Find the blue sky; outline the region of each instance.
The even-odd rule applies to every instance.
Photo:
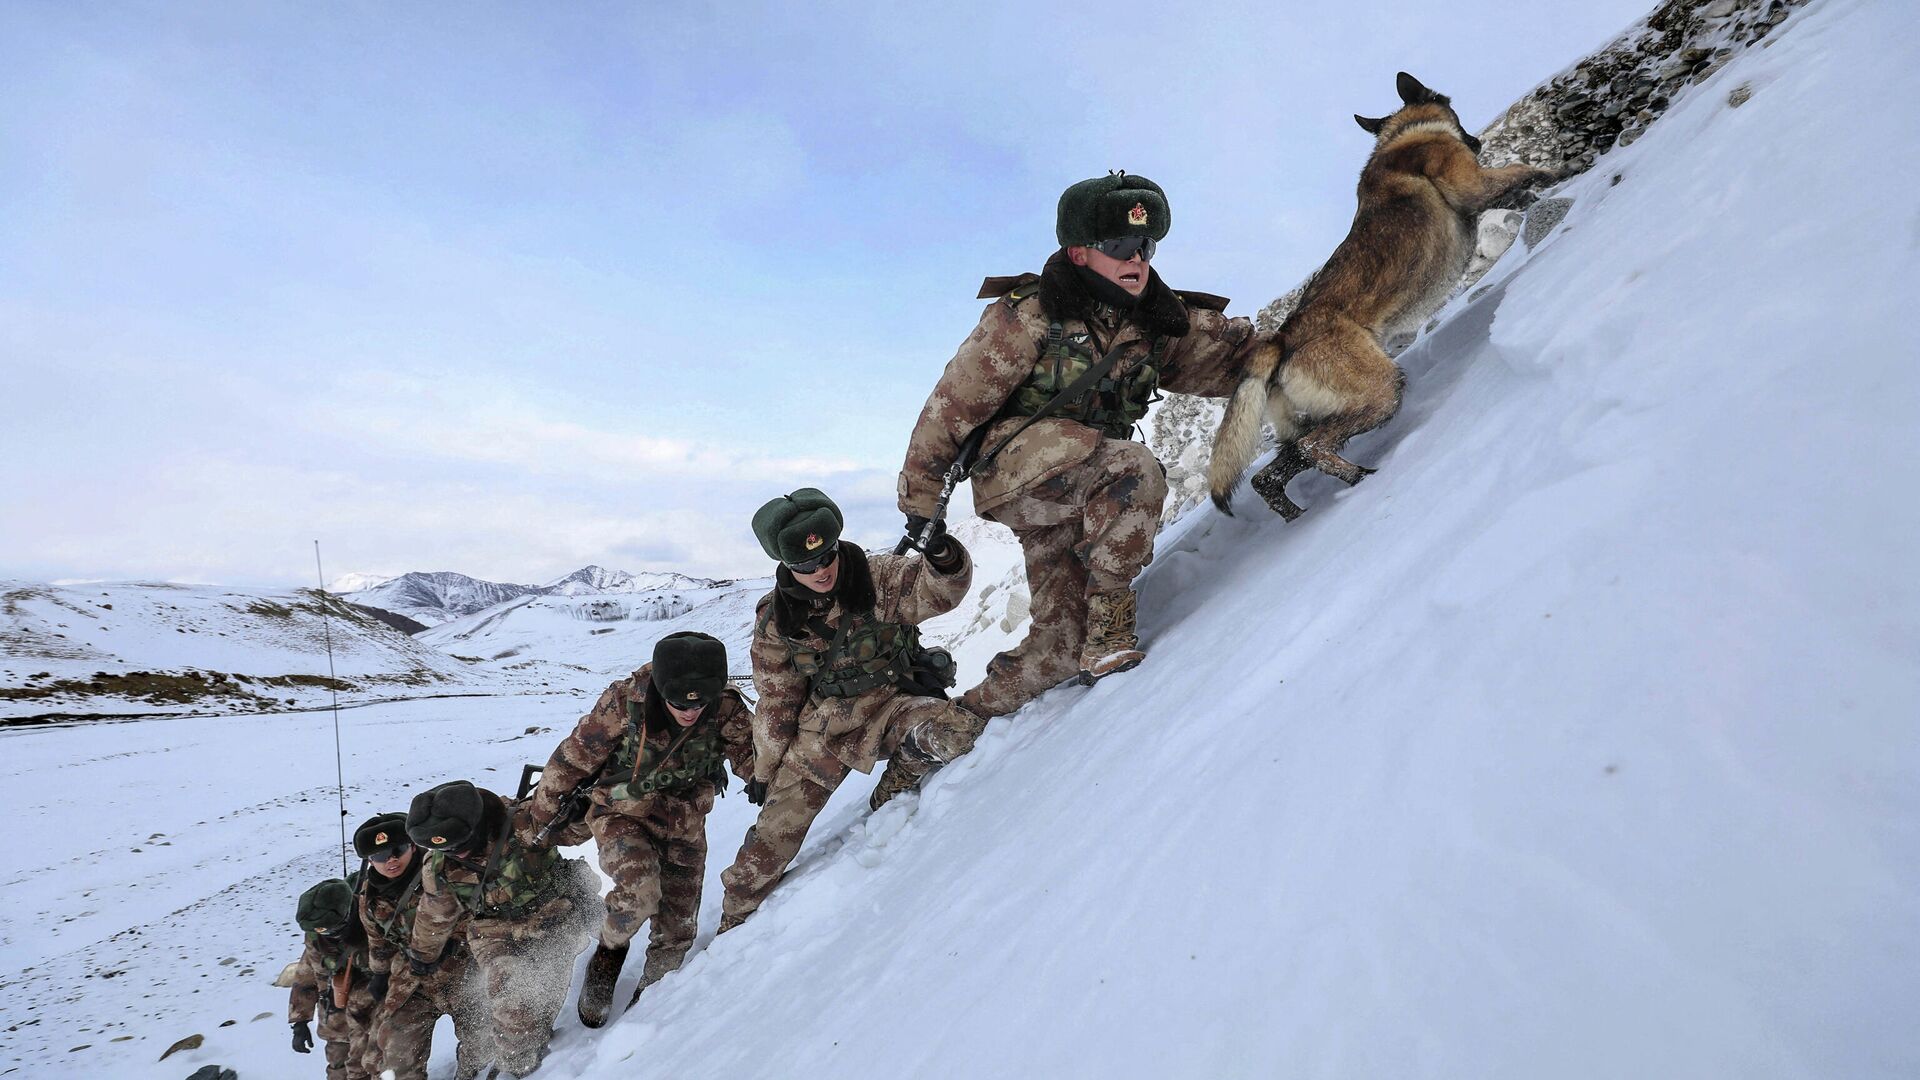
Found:
[[[498,580],[545,581],[585,563],[719,575],[765,572],[745,522],[764,498],[813,482],[843,500],[854,537],[877,545],[898,530],[891,491],[908,430],[938,371],[978,318],[980,277],[1036,268],[1051,250],[1054,201],[1067,183],[1120,167],[1167,188],[1174,225],[1155,265],[1172,285],[1229,294],[1246,316],[1309,272],[1344,235],[1368,142],[1350,114],[1390,112],[1400,68],[1451,94],[1470,129],[1643,13],[1647,0],[1567,5],[1480,0],[1456,5],[842,5],[816,12],[792,5],[7,4],[0,14],[0,235],[0,577],[171,579],[261,585],[309,584],[316,537],[334,572],[454,569]]]

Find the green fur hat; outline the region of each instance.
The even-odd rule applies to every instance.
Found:
[[[308,889],[298,899],[296,916],[299,927],[304,931],[334,931],[346,925],[354,913],[354,891],[347,881],[340,879],[328,879]]]
[[[422,848],[443,849],[461,849],[480,828],[485,815],[485,805],[480,792],[470,781],[458,780],[441,784],[416,796],[412,802],[406,818],[406,830],[411,841]]]
[[[724,643],[705,633],[686,631],[671,634],[657,642],[652,655],[650,681],[666,702],[685,708],[715,700],[726,687],[728,661]]]
[[[769,556],[785,564],[804,563],[819,557],[824,550],[838,542],[844,525],[844,519],[838,505],[816,488],[803,488],[765,503],[754,515],[752,525],[754,533]]]
[[[353,835],[354,848],[359,858],[368,858],[378,851],[389,849],[399,844],[411,842],[406,829],[407,814],[395,812],[375,815],[358,827]]]
[[[1123,170],[1073,184],[1063,193],[1058,204],[1056,234],[1061,246],[1085,246],[1130,235],[1148,236],[1157,243],[1165,238],[1170,228],[1170,214],[1164,193],[1160,186],[1143,177],[1128,175]]]

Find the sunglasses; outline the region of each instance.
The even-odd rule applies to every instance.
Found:
[[[1088,246],[1106,256],[1121,261],[1127,261],[1137,253],[1143,261],[1151,261],[1156,251],[1156,243],[1151,237],[1131,235],[1102,241]]]
[[[837,558],[839,545],[835,544],[817,558],[804,562],[786,564],[791,572],[802,575],[813,574],[833,564]]]
[[[408,843],[400,843],[384,850],[377,850],[368,856],[370,862],[386,862],[395,860],[404,856],[412,850],[412,845]]]

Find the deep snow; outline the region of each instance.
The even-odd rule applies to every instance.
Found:
[[[976,752],[870,819],[860,778],[836,795],[790,878],[752,922],[703,949],[604,1032],[583,1033],[567,1009],[549,1073],[590,1077],[1902,1077],[1920,1074],[1920,741],[1920,583],[1910,564],[1920,545],[1920,389],[1902,319],[1920,271],[1920,195],[1909,183],[1920,76],[1904,5],[1818,0],[1674,107],[1646,136],[1564,187],[1573,210],[1531,249],[1519,244],[1404,355],[1409,399],[1397,421],[1352,448],[1381,472],[1351,491],[1311,478],[1293,488],[1309,515],[1285,525],[1243,493],[1237,519],[1203,509],[1168,529],[1140,589],[1149,665],[1090,689],[1064,688],[988,730]],[[291,898],[335,863],[328,720],[322,715],[147,722],[1,735],[13,773],[6,804],[20,836],[0,880],[0,1001],[8,1002],[0,1063],[174,1080],[213,1060],[253,1077],[317,1075],[321,1063],[287,1051],[283,992],[263,985],[297,950]],[[390,704],[345,713],[353,821],[450,774],[500,782],[548,752],[585,697]],[[718,877],[753,815],[736,794],[712,816],[703,936],[717,920]],[[161,1048],[193,1031],[208,1045],[155,1066]]]

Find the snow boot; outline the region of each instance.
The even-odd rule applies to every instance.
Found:
[[[663,960],[657,961],[649,954],[643,970],[642,976],[629,1001],[629,1010],[638,1001],[643,991],[671,972],[678,969],[684,961],[684,957],[669,961]]]
[[[628,952],[628,946],[610,947],[602,944],[597,946],[587,968],[578,1000],[578,1012],[581,1023],[588,1028],[599,1028],[606,1022],[616,982]]]
[[[926,776],[944,764],[943,760],[921,748],[915,736],[918,732],[917,728],[905,736],[889,760],[881,779],[870,795],[870,810],[875,811],[901,793],[918,787]]]
[[[1136,596],[1130,587],[1089,594],[1087,636],[1080,655],[1081,682],[1088,685],[1109,675],[1133,669],[1144,661],[1146,655],[1139,648],[1135,631]]]

